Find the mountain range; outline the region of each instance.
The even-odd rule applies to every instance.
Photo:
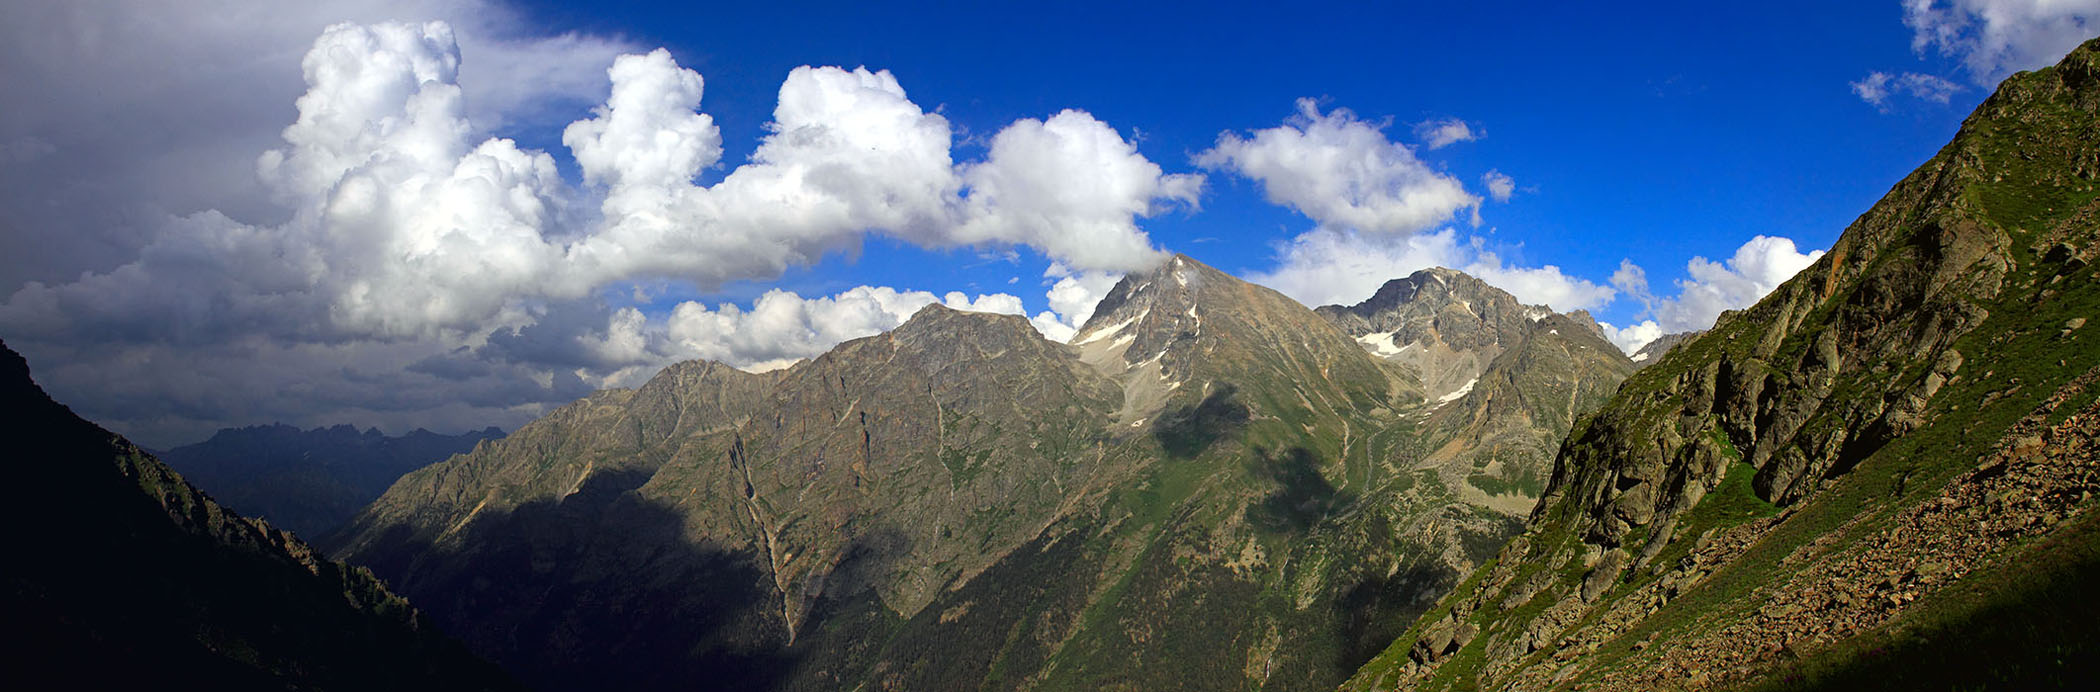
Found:
[[[207,440],[153,454],[218,500],[242,514],[261,518],[304,537],[320,536],[334,530],[408,472],[473,449],[480,442],[501,437],[504,432],[495,427],[454,435],[442,435],[418,428],[400,436],[387,436],[372,428],[362,431],[347,425],[302,430],[285,424],[222,429]]]
[[[704,361],[673,366],[636,390],[599,392],[469,453],[407,475],[327,542],[342,558],[371,566],[478,650],[553,688],[670,688],[705,679],[745,689],[1115,688],[1318,689],[1340,682],[1464,572],[1493,554],[1541,492],[1553,446],[1580,415],[1600,403],[1634,367],[1588,320],[1527,306],[1475,279],[1440,269],[1397,280],[1364,305],[1316,311],[1180,255],[1117,284],[1068,345],[1045,340],[1020,318],[928,307],[892,332],[857,340],[783,371],[755,374]]]
[[[403,474],[353,460],[367,448],[443,451],[347,429],[228,431],[214,448],[309,437],[339,440],[286,462],[255,451],[185,464],[264,511],[325,527],[330,516],[272,509],[392,484],[314,543],[224,507],[151,455],[49,400],[11,350],[0,361],[1,432],[17,442],[20,496],[0,519],[28,560],[5,573],[10,671],[100,687],[209,682],[237,689],[514,688],[504,671],[541,689],[935,690],[1860,689],[2076,687],[2100,678],[2100,519],[2088,510],[2100,484],[2100,348],[2094,348],[2100,224],[2100,40],[2051,67],[2008,78],[1942,150],[1849,226],[1825,255],[1752,306],[1624,355],[1588,315],[1532,306],[1461,272],[1434,268],[1391,280],[1361,304],[1312,308],[1178,254],[1119,281],[1067,344],[1046,340],[1022,317],[927,306],[900,326],[768,373],[697,360],[667,367],[638,388],[598,391],[519,428]]]

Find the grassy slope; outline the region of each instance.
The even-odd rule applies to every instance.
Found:
[[[1647,637],[1680,635],[1747,612],[1755,589],[1781,573],[1780,559],[1820,537],[1836,535],[1833,553],[1885,526],[1888,518],[1973,466],[2009,425],[2054,391],[2054,384],[2100,363],[2100,352],[2083,339],[2057,337],[2067,319],[2100,316],[2092,267],[2043,261],[2044,249],[2058,239],[2091,243],[2094,194],[2089,171],[2069,178],[2036,162],[2089,159],[2091,112],[2046,99],[2014,118],[1972,118],[1967,151],[1992,164],[1995,178],[1968,186],[1956,201],[2008,235],[2015,265],[2001,299],[1989,302],[1990,319],[1956,343],[1970,364],[1933,401],[1933,424],[1893,441],[1797,508],[1746,553],[1716,572],[1712,578],[1591,655],[1589,671],[1642,664],[1630,645]],[[1953,592],[1929,598],[1906,618],[1908,634],[1877,633],[1816,653],[1795,683],[1845,685],[1912,665],[1920,672],[1967,665],[1942,657],[1943,666],[1915,666],[1918,661],[1963,648],[1962,642],[1997,647],[1971,680],[1985,684],[1995,674],[2044,680],[2063,671],[2064,652],[2084,651],[2093,637],[2090,618],[2079,628],[2079,606],[2056,608],[2053,600],[2090,584],[2091,529],[2082,528],[2051,541],[2050,569],[1980,574]],[[1679,349],[1630,381],[1617,398],[1619,407],[1674,395],[1663,388],[1685,372],[1760,340],[1765,326],[1739,319]],[[1727,479],[1687,515],[1656,563],[1670,565],[1702,531],[1761,519],[1771,511],[1747,486],[1748,465],[1732,463]],[[1407,646],[1472,589],[1462,587],[1359,673],[1350,687],[1365,687],[1404,664]],[[1482,636],[1438,668],[1427,688],[1471,689],[1481,682]],[[1540,514],[1529,539],[1547,550],[1576,546],[1565,501]],[[1887,389],[1885,378],[1920,375],[1910,362],[1839,384],[1833,401]],[[1483,629],[1526,622],[1544,606],[1543,597],[1503,614],[1490,607],[1473,615]],[[1521,584],[1530,572],[1558,568],[1560,588],[1570,588],[1583,574],[1579,563],[1525,566],[1507,584]],[[1604,596],[1607,602],[1659,577],[1636,572]],[[1810,333],[1833,318],[1831,309],[1811,313],[1796,333]],[[1961,631],[1983,623],[1983,630],[1955,639],[1918,633]],[[1787,362],[1808,340],[1798,339],[1769,362]],[[1522,667],[1547,663],[1550,648],[1518,661]],[[1646,537],[1639,528],[1624,538],[1636,552]],[[2015,565],[2035,557],[2031,548],[2001,561]],[[1928,168],[1959,148],[1951,144]],[[1824,305],[1842,304],[1842,292]],[[1488,595],[1496,603],[1508,590]],[[1896,242],[1923,242],[1913,235]]]

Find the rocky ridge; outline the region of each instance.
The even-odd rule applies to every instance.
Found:
[[[1864,637],[1902,637],[1889,623],[1933,626],[1954,616],[1947,590],[2031,558],[2034,539],[2055,537],[2090,497],[2090,372],[2100,361],[2081,329],[2100,303],[2093,286],[2100,153],[2088,135],[2100,120],[2100,43],[2088,43],[2054,67],[2009,78],[1965,123],[1952,142],[1846,230],[1827,255],[1749,310],[1732,313],[1633,376],[1595,417],[1577,427],[1555,462],[1553,479],[1526,532],[1351,680],[1346,689],[1716,686],[1738,684],[1809,659],[1823,662],[1816,675],[1870,664],[1849,643]],[[1964,560],[1920,560],[1919,551],[1939,550]]]
[[[495,427],[456,435],[443,435],[420,429],[398,436],[385,436],[375,429],[360,431],[348,425],[303,430],[283,424],[221,429],[208,440],[155,453],[157,457],[170,464],[221,502],[246,515],[262,518],[304,537],[315,538],[329,533],[374,499],[403,474],[473,449],[480,441],[502,437],[503,432]]]

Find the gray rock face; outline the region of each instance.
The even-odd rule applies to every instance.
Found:
[[[1420,467],[1435,468],[1445,483],[1472,501],[1515,515],[1529,513],[1542,491],[1557,445],[1578,420],[1600,405],[1634,369],[1634,364],[1603,338],[1602,329],[1586,313],[1558,314],[1543,306],[1523,306],[1512,296],[1471,276],[1439,267],[1387,282],[1372,298],[1353,306],[1326,306],[1317,310],[1368,350],[1426,383]]]
[[[1473,277],[1450,269],[1433,268],[1387,282],[1370,298],[1354,306],[1325,306],[1316,310],[1375,354],[1406,365],[1423,382],[1426,396],[1434,401],[1457,391],[1476,380],[1499,355],[1529,332],[1535,323],[1554,312],[1542,306],[1523,306],[1512,296]],[[1588,331],[1596,331],[1592,321]]]

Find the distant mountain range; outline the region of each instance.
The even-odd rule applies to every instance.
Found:
[[[335,529],[407,472],[471,450],[482,441],[500,438],[504,432],[494,427],[456,435],[440,435],[419,428],[401,436],[385,436],[375,429],[360,431],[348,424],[307,430],[281,424],[223,429],[205,441],[155,454],[222,503],[246,515],[260,517],[303,537],[315,538]]]
[[[599,392],[463,456],[409,474],[331,540],[337,554],[378,571],[482,652],[555,689],[720,687],[737,689],[956,688],[1321,689],[1340,682],[1464,572],[1491,556],[1542,492],[1552,452],[1571,424],[1607,397],[1634,366],[1585,319],[1527,306],[1473,278],[1441,269],[1394,281],[1372,303],[1317,311],[1181,256],[1118,283],[1068,345],[1047,341],[1019,318],[929,307],[890,333],[853,341],[787,370],[757,375],[699,361],[671,367],[637,390]]]
[[[0,346],[0,435],[9,441],[10,499],[0,503],[0,530],[6,531],[9,560],[0,576],[0,625],[9,636],[0,651],[0,676],[11,689],[211,689],[216,690],[369,689],[518,690],[509,677],[436,631],[427,620],[365,570],[329,560],[287,532],[228,511],[143,450],[52,402],[33,381],[22,357]]]

